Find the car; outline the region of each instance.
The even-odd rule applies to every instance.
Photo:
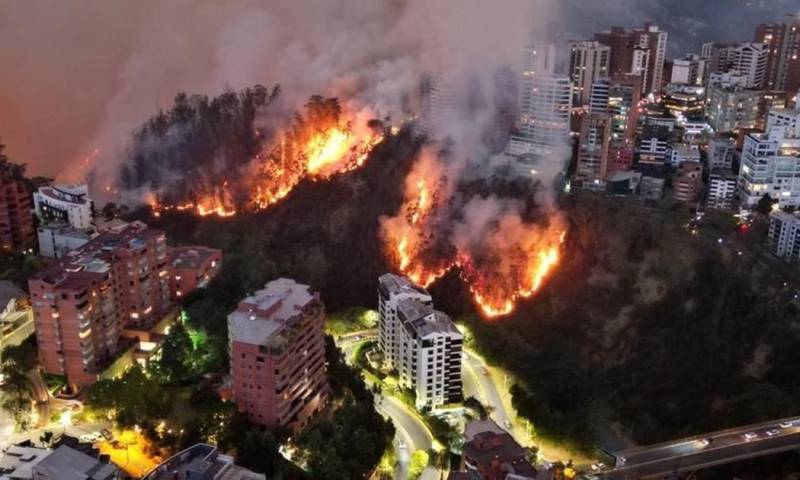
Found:
[[[399,441],[398,444],[398,448],[401,449],[406,449],[406,445],[403,441]]]
[[[113,437],[113,435],[109,429],[104,428],[99,431],[99,432],[102,437],[107,441],[112,441]]]
[[[793,427],[794,426],[794,422],[788,421],[786,422],[781,422],[779,426],[784,429]]]
[[[767,436],[771,436],[770,437],[778,435],[781,433],[780,430],[776,429],[772,429],[765,432]]]
[[[710,445],[713,441],[713,438],[712,438],[708,437],[710,438],[705,438],[701,440],[701,445],[702,447],[706,447]]]
[[[745,441],[750,441],[755,439],[759,436],[755,433],[753,432],[749,432],[742,435],[742,436]]]

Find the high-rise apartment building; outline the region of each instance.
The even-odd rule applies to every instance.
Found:
[[[734,87],[725,87],[713,85],[707,91],[706,115],[709,126],[719,133],[728,132],[736,132],[742,129],[750,129],[755,128],[758,122],[761,102],[763,97],[763,91]]]
[[[800,120],[800,110],[790,111],[775,111],[770,117],[766,133],[750,133],[745,137],[738,180],[738,196],[743,208],[753,208],[764,195],[768,195],[779,203],[781,207],[800,207],[800,135],[796,126]]]
[[[267,427],[286,426],[297,431],[308,422],[312,415],[323,407],[328,397],[329,388],[326,375],[324,331],[325,311],[319,294],[311,291],[310,287],[284,277],[270,282],[262,289],[242,300],[235,311],[228,316],[230,362],[233,381],[233,397],[238,407],[250,421]]]
[[[730,209],[734,207],[734,199],[736,191],[737,180],[737,176],[731,172],[729,169],[717,170],[712,169],[709,177],[706,201],[706,208],[725,209]]]
[[[778,210],[770,213],[770,224],[768,232],[768,239],[767,243],[772,253],[786,261],[792,263],[797,262],[800,258],[800,217],[795,213]]]
[[[31,195],[24,183],[4,173],[0,173],[0,249],[7,251],[30,247],[34,244],[36,233],[35,233],[31,203]]]
[[[638,105],[641,98],[641,78],[631,75],[615,75],[609,78],[600,79],[593,84],[591,100],[591,113],[607,114],[611,117],[612,127],[612,141],[632,141],[635,137],[639,114]]]
[[[557,151],[567,149],[569,141],[569,128],[572,93],[572,87],[569,77],[555,74],[555,45],[542,45],[526,49],[525,67],[521,75],[519,94],[519,115],[516,134],[511,137],[508,152],[513,155],[532,153],[540,155],[550,155]]]
[[[46,372],[66,375],[70,386],[83,387],[96,381],[99,375],[115,358],[118,352],[118,344],[123,328],[146,329],[151,327],[164,316],[169,307],[169,295],[166,240],[163,232],[150,229],[144,224],[134,222],[114,232],[106,232],[32,276],[29,282],[40,360]]]
[[[744,78],[742,87],[757,89],[765,88],[769,53],[768,46],[763,43],[746,42],[732,45],[711,44],[708,48],[711,56],[710,61],[710,73],[716,74],[723,73],[737,73]]]
[[[699,55],[695,54],[688,54],[682,58],[673,60],[671,73],[669,83],[676,83],[695,86],[703,86],[706,75],[706,60]]]
[[[764,88],[771,90],[784,91],[788,101],[792,101],[796,96],[800,87],[800,14],[789,14],[786,23],[762,24],[757,27],[755,34],[755,42],[767,44],[768,54],[765,76]]]
[[[608,114],[596,113],[589,113],[582,118],[575,179],[581,181],[586,188],[601,188],[604,184],[605,179],[608,172],[609,154],[609,148],[611,140],[611,118]]]
[[[592,84],[597,80],[609,76],[611,49],[612,48],[597,41],[579,41],[570,43],[570,63],[569,74],[573,88],[572,105],[576,107],[587,106],[590,102]]]
[[[611,49],[610,53],[609,72],[613,74],[632,74],[640,77],[642,81],[642,95],[659,94],[662,89],[664,65],[666,57],[668,34],[654,25],[646,23],[643,28],[626,31],[620,27],[614,27],[609,31],[597,33],[594,38]]]
[[[398,372],[401,385],[414,391],[416,395],[416,406],[421,409],[437,407],[462,400],[461,360],[463,337],[447,315],[432,308],[429,296],[425,290],[415,286],[406,278],[391,274],[384,274],[379,278],[378,297],[380,321],[379,326],[379,343],[389,366]]]

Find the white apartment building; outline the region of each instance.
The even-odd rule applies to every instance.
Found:
[[[767,44],[748,42],[735,45],[720,50],[720,63],[724,71],[734,71],[744,76],[746,80],[745,88],[762,88],[765,82],[765,78],[769,51]]]
[[[707,208],[722,209],[729,209],[733,207],[737,184],[737,176],[732,173],[728,170],[724,171],[718,171],[712,170],[709,176],[708,188],[707,192],[706,203]]]
[[[612,48],[597,41],[579,41],[570,43],[571,48],[569,73],[573,88],[572,105],[576,107],[589,105],[592,85],[597,79],[609,76],[611,49]]]
[[[731,169],[736,148],[736,142],[732,137],[716,135],[709,139],[707,150],[709,165],[711,169],[724,169],[729,171]]]
[[[508,150],[509,155],[533,154],[542,155],[550,155],[555,152],[568,150],[572,86],[569,77],[555,74],[555,45],[543,45],[526,49],[525,67],[520,78],[518,131],[510,140]]]
[[[41,187],[33,194],[35,211],[42,223],[58,223],[67,224],[77,229],[87,229],[92,227],[93,203],[89,196],[88,185],[84,184],[66,184]]]
[[[97,235],[90,230],[79,230],[64,224],[42,224],[37,229],[40,256],[58,259],[63,257],[68,253],[82,246]]]
[[[378,297],[380,318],[379,325],[379,344],[384,354],[386,362],[398,373],[401,385],[415,392],[417,409],[434,408],[462,400],[461,360],[463,337],[446,314],[433,309],[430,296],[425,290],[415,286],[406,278],[391,274],[384,274],[379,278]]]
[[[788,262],[797,262],[800,257],[800,218],[795,214],[778,210],[770,213],[770,225],[768,233],[768,244],[770,249],[774,254]]]
[[[756,133],[749,134],[745,139],[738,182],[739,197],[743,208],[753,208],[765,194],[778,201],[781,207],[800,207],[800,138],[797,134],[797,130],[788,125],[779,125],[777,116],[773,116],[773,122],[764,134]]]

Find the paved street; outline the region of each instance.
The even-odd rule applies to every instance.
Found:
[[[673,472],[684,472],[759,456],[794,449],[800,447],[800,417],[735,428],[651,446],[633,448],[615,453],[618,468],[605,474],[605,478],[614,479],[654,478]]]

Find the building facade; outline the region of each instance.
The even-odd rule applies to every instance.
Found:
[[[609,150],[611,139],[611,118],[606,114],[589,113],[583,117],[581,124],[576,171],[575,175],[576,179],[582,182],[585,187],[592,188],[602,188],[608,172],[609,156]]]
[[[550,155],[558,151],[565,151],[569,142],[570,113],[572,105],[572,87],[569,77],[555,74],[555,45],[543,45],[526,49],[525,68],[521,75],[519,95],[519,115],[517,123],[517,132],[510,138],[509,153],[515,155],[531,153],[539,155]]]
[[[706,113],[709,126],[717,133],[730,132],[736,132],[742,129],[756,128],[758,122],[763,91],[733,87],[724,87],[713,84],[708,90],[707,108]]]
[[[787,101],[791,102],[797,95],[800,88],[800,14],[789,14],[785,23],[762,24],[757,27],[754,40],[767,45],[768,55],[766,66],[764,88],[771,90],[781,91],[785,92]]]
[[[35,212],[42,223],[58,223],[67,224],[77,229],[88,229],[92,227],[93,209],[93,202],[89,196],[88,185],[84,184],[76,184],[72,185],[56,185],[41,187],[33,194]]]
[[[706,207],[716,209],[732,209],[735,205],[735,198],[737,182],[737,176],[729,171],[730,169],[721,171],[712,169],[709,177],[706,201]]]
[[[768,246],[772,253],[786,261],[792,263],[797,262],[800,258],[800,217],[796,214],[779,210],[770,213],[770,224],[768,232]]]
[[[752,209],[764,195],[768,195],[782,207],[800,207],[800,138],[790,126],[780,124],[780,116],[772,117],[773,124],[769,126],[766,133],[750,133],[745,137],[738,180],[738,196],[743,208]]]
[[[101,372],[112,363],[118,352],[123,329],[141,329],[150,327],[160,320],[170,308],[167,269],[166,239],[163,232],[147,228],[143,223],[133,223],[118,232],[104,233],[31,277],[29,284],[35,324],[40,362],[47,373],[66,375],[70,385],[79,388],[95,382]]]
[[[0,248],[6,251],[24,249],[34,245],[36,236],[31,205],[31,195],[24,183],[20,180],[16,180],[4,174],[0,178]]]
[[[222,250],[199,246],[184,246],[169,249],[169,275],[170,297],[173,301],[178,301],[198,288],[205,288],[213,277],[217,275],[221,269],[222,257]]]
[[[242,300],[237,309],[228,316],[229,345],[233,395],[237,406],[251,422],[269,427],[286,426],[296,431],[303,427],[325,404],[329,394],[325,362],[324,322],[325,318],[324,306],[318,294],[311,291],[310,287],[284,277],[270,282],[262,289]]]
[[[424,290],[414,286],[407,278],[385,273],[379,279],[378,292],[379,314],[379,344],[388,365],[398,372],[401,385],[414,391],[416,396],[416,406],[420,409],[432,409],[462,400],[461,360],[463,337],[446,314],[432,309],[430,296]]]
[[[596,41],[579,41],[569,43],[571,48],[569,74],[573,89],[572,105],[576,107],[587,106],[590,102],[592,85],[596,80],[609,76],[611,48]]]

